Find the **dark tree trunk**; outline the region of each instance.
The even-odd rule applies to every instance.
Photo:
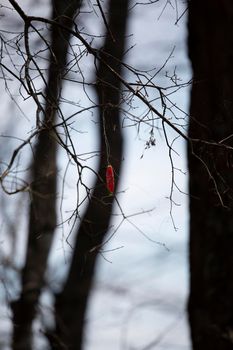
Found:
[[[193,146],[189,145],[188,156],[189,174],[190,208],[190,292],[188,309],[192,341],[194,350],[233,350],[233,344],[233,155],[232,151],[220,146],[211,146],[197,141]],[[233,4],[232,0],[219,1],[215,0],[191,0],[189,11],[189,53],[192,64],[194,78],[191,95],[191,115],[189,127],[189,137],[217,143],[221,141],[229,146],[233,147]]]
[[[102,243],[109,227],[114,199],[114,196],[109,196],[105,182],[105,171],[108,164],[112,165],[115,173],[116,187],[120,176],[123,148],[123,143],[120,114],[120,106],[123,101],[122,99],[120,82],[111,72],[106,66],[106,64],[100,62],[97,74],[97,93],[100,107],[99,110],[99,127],[100,149],[101,154],[98,172],[98,177],[93,194],[77,234],[77,238],[70,269],[63,291],[56,298],[56,309],[57,333],[60,339],[67,347],[67,349],[78,350],[82,349],[85,323],[85,314],[89,295],[91,290],[98,253],[98,249]],[[110,0],[109,5],[109,26],[101,56],[104,62],[111,66],[113,70],[120,74],[122,71],[122,66],[120,62],[123,58],[125,48],[126,36],[126,27],[128,11],[128,0]]]
[[[52,129],[56,117],[62,84],[62,77],[66,64],[66,58],[69,41],[69,35],[67,31],[60,30],[57,26],[52,26],[50,63],[49,68],[48,84],[45,91],[46,99],[45,113],[43,122],[44,129],[39,135],[35,149],[32,167],[31,200],[29,219],[27,252],[25,265],[22,274],[22,291],[19,299],[12,303],[14,328],[12,345],[14,350],[24,349],[30,350],[32,347],[32,324],[36,313],[36,309],[41,290],[43,286],[45,272],[49,250],[51,245],[56,224],[56,151],[57,147],[54,133]],[[69,2],[67,6],[67,1],[53,0],[53,19],[71,28],[72,26],[72,19],[80,1]]]

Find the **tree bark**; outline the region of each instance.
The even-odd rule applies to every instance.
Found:
[[[190,205],[190,291],[188,307],[192,342],[194,350],[233,350],[233,174],[233,155],[232,151],[220,146],[213,146],[200,142],[189,145],[188,154]],[[188,23],[189,35],[189,53],[193,70],[193,81],[191,97],[189,132],[189,137],[217,143],[221,142],[233,147],[233,4],[232,0],[224,0],[220,2],[216,0],[191,0],[189,7],[189,19]]]
[[[103,61],[108,64],[115,71],[121,75],[122,69],[121,62],[123,58],[124,54],[126,39],[126,29],[128,10],[128,0],[110,0],[109,5],[109,15],[108,26],[104,47],[100,53],[102,60],[99,65],[97,73],[97,84],[96,88],[99,105],[99,119],[100,159],[98,171],[98,176],[92,196],[81,224],[77,233],[77,237],[70,269],[67,280],[61,293],[56,296],[56,310],[57,332],[61,343],[71,350],[81,350],[84,340],[85,314],[89,296],[92,286],[99,248],[103,242],[109,227],[114,199],[114,196],[109,195],[106,187],[105,178],[106,165],[111,164],[115,173],[116,191],[120,175],[123,152],[123,139],[120,114],[120,106],[123,102],[121,92],[121,85],[119,81],[106,66]],[[53,348],[63,348],[57,343]]]
[[[14,326],[13,335],[12,346],[14,350],[25,349],[30,350],[32,347],[32,325],[36,312],[37,304],[44,281],[44,275],[46,268],[48,256],[56,226],[56,202],[57,180],[56,159],[57,147],[54,133],[52,128],[56,118],[62,84],[62,78],[66,64],[66,59],[69,42],[69,33],[60,29],[55,24],[52,28],[51,41],[51,49],[48,82],[45,93],[46,97],[46,103],[43,124],[44,128],[39,135],[35,149],[32,167],[31,200],[29,217],[28,236],[28,240],[25,267],[22,272],[22,291],[19,299],[12,303],[13,317]],[[53,0],[53,13],[52,18],[57,22],[72,28],[72,19],[79,5],[80,1],[69,2],[67,6],[67,1]]]

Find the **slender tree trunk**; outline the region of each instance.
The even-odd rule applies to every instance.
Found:
[[[98,177],[93,194],[77,234],[77,238],[70,269],[67,280],[62,291],[56,298],[56,309],[57,331],[61,341],[67,346],[67,349],[78,350],[82,349],[84,333],[85,319],[85,314],[89,295],[91,290],[98,254],[98,248],[103,242],[105,236],[108,230],[114,200],[114,196],[109,195],[105,183],[105,171],[108,164],[112,165],[115,173],[116,189],[120,175],[123,150],[123,140],[121,127],[120,108],[122,101],[120,82],[102,62],[100,62],[97,74],[97,93],[100,107],[99,110],[99,127],[100,149],[101,154],[98,172]],[[109,5],[109,26],[106,37],[104,47],[101,53],[102,59],[113,68],[112,69],[121,74],[122,70],[122,66],[120,62],[123,58],[125,48],[126,36],[126,28],[128,9],[128,0],[110,0]]]
[[[57,148],[55,139],[52,128],[55,121],[60,95],[62,84],[62,77],[66,64],[66,59],[69,41],[69,34],[65,31],[60,30],[57,26],[52,26],[51,49],[48,82],[45,93],[46,97],[46,104],[43,125],[45,128],[39,135],[35,149],[32,167],[31,200],[29,219],[27,252],[25,265],[22,274],[22,291],[19,299],[12,303],[14,328],[12,345],[14,350],[22,349],[29,350],[32,348],[32,325],[36,312],[37,305],[44,279],[48,255],[56,226],[56,158]],[[53,0],[53,19],[71,28],[72,26],[72,19],[76,10],[79,6],[80,1],[75,1]]]
[[[210,146],[200,143],[189,147],[188,158],[189,163],[190,219],[190,292],[188,308],[193,350],[233,350],[233,344],[233,155],[232,151],[222,147]],[[215,0],[191,0],[189,11],[189,52],[192,65],[194,78],[191,96],[191,115],[189,127],[189,137],[201,139],[212,142],[221,142],[233,147],[233,4],[232,0],[219,1]]]

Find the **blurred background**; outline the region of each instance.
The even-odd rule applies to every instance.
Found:
[[[167,145],[162,131],[158,130],[152,135],[155,140],[154,145],[147,143],[151,136],[151,126],[146,123],[137,123],[121,114],[125,140],[124,158],[119,190],[109,231],[109,238],[98,260],[98,266],[87,314],[85,336],[85,349],[138,350],[160,349],[173,350],[190,350],[189,333],[186,317],[186,303],[188,288],[188,273],[187,252],[188,230],[186,144],[180,137],[173,142],[175,174],[173,173]],[[156,84],[163,87],[170,86],[175,81],[184,86],[175,89],[169,98],[172,111],[185,132],[189,105],[189,83],[191,76],[186,47],[186,1],[155,1],[131,1],[128,28],[128,51],[125,58],[126,63],[141,71],[157,71]],[[75,218],[72,214],[77,206],[85,197],[85,189],[80,185],[77,193],[76,169],[67,161],[66,152],[60,148],[58,160],[59,191],[57,208],[59,221],[46,275],[48,284],[40,300],[40,315],[35,323],[35,349],[47,349],[47,343],[43,336],[43,324],[52,323],[52,290],[59,291],[66,274],[73,247]],[[10,196],[1,192],[0,237],[0,309],[1,320],[0,333],[1,349],[9,349],[12,317],[8,303],[20,293],[19,274],[25,258],[25,244],[27,237],[27,218],[29,199],[25,192]],[[33,130],[36,110],[33,101],[21,98],[19,83],[1,79],[0,144],[1,172],[14,150]],[[94,110],[77,116],[72,125],[72,135],[77,152],[89,168],[96,169],[98,157],[98,142],[95,129],[96,118]],[[74,80],[74,72],[71,72],[64,84],[60,106],[64,114],[71,115],[77,111],[77,107],[88,108],[96,97],[91,84],[85,88]],[[95,2],[90,0],[83,4],[79,27],[94,47],[99,47],[102,42],[103,22],[96,9]],[[13,37],[22,30],[21,19],[9,7],[8,1],[0,0],[1,22],[0,27],[2,35]],[[17,1],[31,15],[50,16],[51,9],[46,0]],[[22,172],[25,179],[29,176],[28,168],[31,157],[30,143],[17,159],[17,173]],[[93,59],[87,55],[78,62],[86,82],[93,82]],[[133,104],[134,112],[139,121],[147,111],[142,103],[135,100]],[[86,186],[91,187],[94,181],[94,174],[87,169],[81,176]],[[10,63],[9,58],[3,57],[10,64],[21,66],[20,57],[16,55]],[[176,138],[175,132],[167,130],[170,142]],[[31,36],[32,51],[40,44]],[[79,208],[81,215],[87,204],[85,200]],[[130,73],[126,71],[125,80],[131,81]],[[128,219],[121,218],[120,207]],[[40,65],[47,65],[43,60],[43,49]],[[172,187],[172,175],[177,185]],[[17,180],[11,179],[13,188]],[[74,39],[73,46],[79,48]],[[43,83],[38,79],[38,86]],[[157,96],[150,96],[151,100]]]

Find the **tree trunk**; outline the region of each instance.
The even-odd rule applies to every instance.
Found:
[[[188,155],[189,177],[190,207],[190,292],[188,308],[193,350],[233,350],[233,171],[233,152],[222,145],[224,144],[233,147],[233,4],[232,0],[219,1],[215,0],[191,0],[189,10],[189,53],[192,64],[194,78],[191,95],[191,108],[190,112],[189,137],[217,143],[222,142],[219,146],[210,145],[198,142],[189,145]]]
[[[42,122],[45,128],[39,135],[35,149],[32,167],[31,200],[29,219],[27,252],[25,265],[22,274],[22,291],[19,299],[12,303],[14,328],[12,345],[14,350],[25,349],[30,350],[32,347],[32,324],[36,313],[36,309],[41,290],[43,286],[45,270],[48,256],[56,226],[56,184],[57,180],[56,169],[56,158],[57,148],[53,130],[52,129],[56,117],[62,84],[62,77],[66,64],[66,58],[69,41],[69,35],[66,31],[62,31],[55,24],[52,28],[51,49],[48,82],[45,93],[46,97],[46,103],[44,119]],[[69,2],[58,0],[53,0],[53,19],[71,28],[72,26],[72,19],[80,1]]]
[[[66,345],[67,349],[76,350],[82,349],[84,328],[85,324],[85,315],[88,299],[91,289],[98,255],[98,251],[104,239],[109,227],[114,199],[114,196],[109,195],[106,187],[105,178],[106,165],[111,164],[115,173],[116,189],[120,175],[123,151],[123,140],[121,127],[120,106],[123,101],[122,99],[120,82],[111,72],[102,61],[100,62],[97,74],[97,92],[99,103],[99,127],[100,149],[101,154],[98,171],[98,176],[93,194],[77,234],[77,238],[70,269],[67,280],[62,291],[56,298],[56,311],[57,331],[60,341]],[[106,36],[104,47],[100,54],[103,61],[112,67],[117,73],[121,74],[122,70],[121,62],[124,54],[126,38],[126,28],[128,9],[128,0],[110,0],[109,5],[109,27]],[[59,346],[57,342],[57,348],[63,348]]]

